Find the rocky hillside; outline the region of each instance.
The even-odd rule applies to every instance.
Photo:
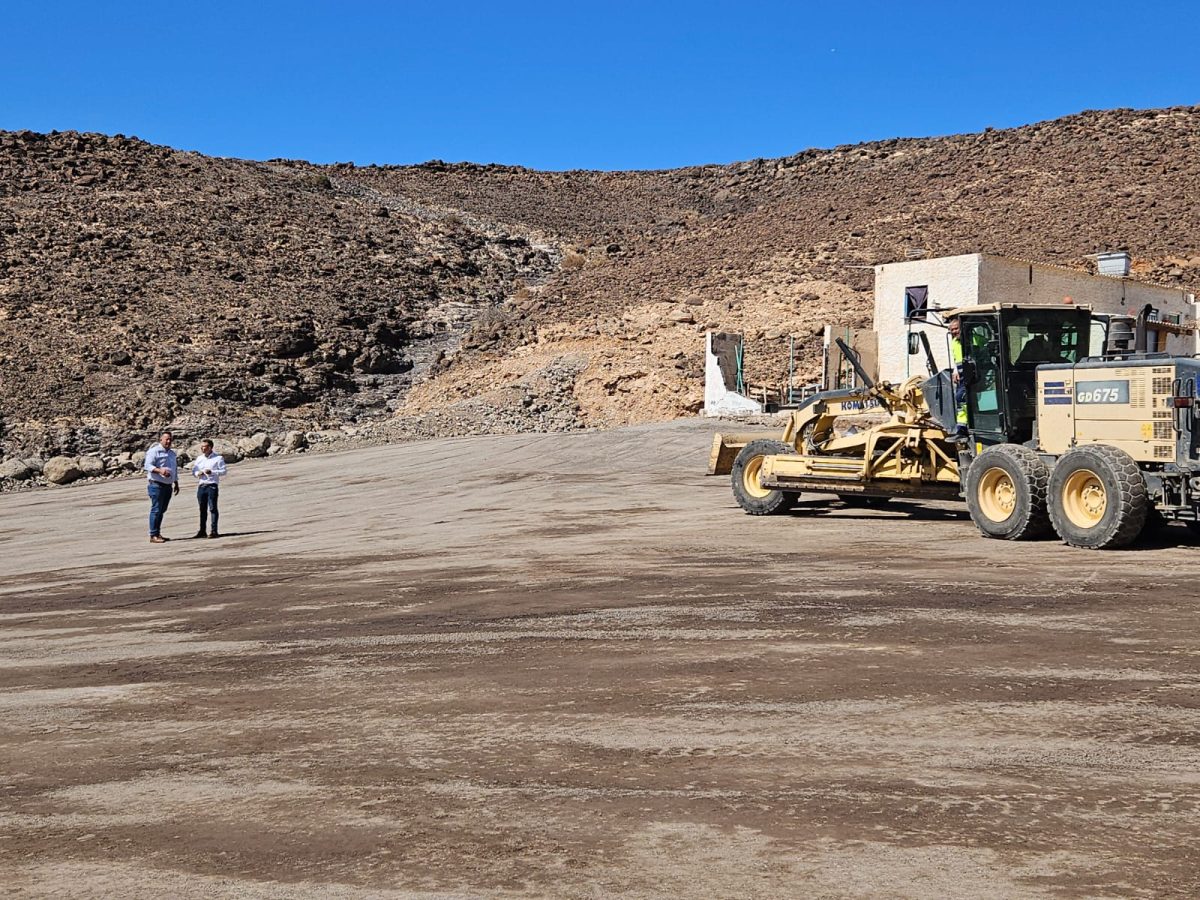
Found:
[[[1167,283],[1200,287],[1200,227],[1192,200],[1200,191],[1200,108],[1093,112],[1011,130],[805,151],[789,158],[658,172],[540,172],[508,167],[434,163],[404,168],[212,159],[116,136],[0,133],[0,448],[5,454],[126,450],[164,422],[229,435],[381,422],[398,435],[601,426],[685,414],[700,406],[703,330],[717,328],[746,332],[752,380],[781,380],[789,336],[802,348],[800,377],[812,376],[820,360],[816,335],[823,323],[861,324],[870,317],[871,266],[920,249],[936,255],[984,250],[1088,269],[1090,253],[1122,247],[1132,252],[1138,275]]]
[[[8,454],[55,450],[116,452],[132,429],[142,444],[145,430],[173,422],[185,429],[235,432],[387,417],[415,375],[431,362],[451,334],[511,294],[514,284],[543,279],[558,263],[557,253],[499,227],[474,225],[354,186],[340,187],[336,175],[287,165],[207,158],[117,136],[0,134],[0,403]]]
[[[871,313],[872,264],[903,259],[910,250],[937,255],[985,251],[1092,270],[1089,254],[1113,248],[1132,251],[1137,276],[1169,284],[1200,286],[1200,225],[1191,199],[1200,187],[1200,107],[1151,111],[1092,112],[1011,130],[928,139],[899,139],[802,153],[783,159],[651,173],[542,173],[510,168],[442,165],[361,170],[354,177],[430,205],[556,237],[564,247],[565,263],[551,280],[510,300],[502,326],[491,323],[470,336],[454,367],[414,392],[409,403],[431,408],[478,390],[481,370],[494,379],[509,379],[556,353],[588,348],[593,359],[578,388],[590,421],[610,423],[685,412],[698,404],[699,331],[716,327],[747,333],[750,377],[778,382],[785,371],[786,337],[793,334],[802,345],[801,378],[816,376],[819,364],[819,330],[822,323],[867,324]],[[541,336],[535,347],[519,337],[532,330]],[[616,404],[601,402],[604,391],[615,393]]]

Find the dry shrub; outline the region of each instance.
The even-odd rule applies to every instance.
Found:
[[[583,268],[586,263],[586,257],[582,254],[573,251],[569,251],[563,256],[561,268],[567,271],[577,271]]]

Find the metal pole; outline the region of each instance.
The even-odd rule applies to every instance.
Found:
[[[794,387],[793,383],[794,361],[794,347],[795,341],[794,336],[789,336],[789,364],[788,387],[788,392],[787,403],[790,405],[793,401],[793,395]]]

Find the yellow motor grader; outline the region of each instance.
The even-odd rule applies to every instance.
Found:
[[[1178,520],[1200,530],[1200,422],[1196,398],[1200,359],[1145,352],[1145,317],[1094,317],[1086,306],[1047,307],[995,304],[951,311],[946,317],[959,320],[964,357],[957,380],[951,370],[938,371],[927,338],[921,333],[910,341],[910,352],[924,352],[930,375],[912,377],[898,387],[872,381],[850,348],[838,341],[863,386],[816,394],[790,415],[783,432],[715,435],[708,474],[730,474],[735,500],[751,516],[788,512],[803,493],[832,494],[849,503],[878,504],[897,497],[926,500],[965,500],[974,523],[985,537],[1014,540],[1039,538],[1054,532],[1068,545],[1093,549],[1121,547],[1136,539],[1150,517]],[[1089,357],[1094,325],[1100,329],[1101,353]],[[1155,323],[1155,328],[1191,333],[1191,327]]]

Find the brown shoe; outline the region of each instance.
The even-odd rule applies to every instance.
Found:
[[[150,537],[150,543],[164,543],[168,541],[168,539],[159,535],[155,535]]]

